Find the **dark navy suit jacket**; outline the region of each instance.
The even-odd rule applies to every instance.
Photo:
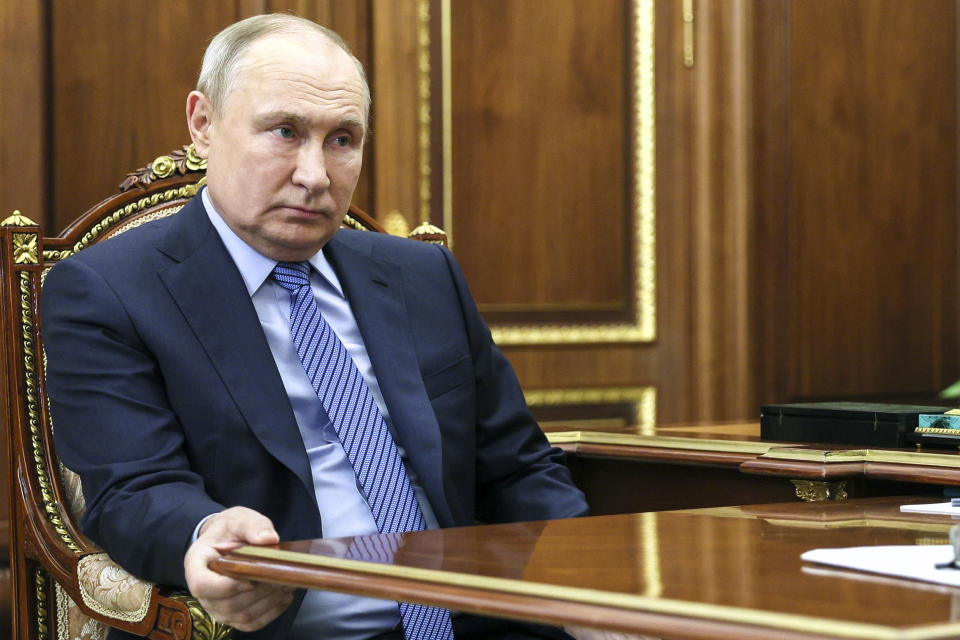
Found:
[[[239,504],[268,515],[284,540],[320,537],[321,527],[308,461],[291,406],[242,278],[196,196],[180,212],[84,250],[55,266],[46,278],[42,296],[42,333],[48,359],[47,376],[57,450],[64,464],[81,475],[87,507],[81,528],[133,574],[158,583],[185,586],[182,561],[197,522],[208,514]],[[527,410],[513,370],[491,340],[453,257],[445,248],[369,232],[340,230],[323,249],[341,281],[363,337],[399,440],[425,491],[441,527],[585,515],[587,507],[555,449],[551,449]],[[257,637],[282,637],[298,606],[299,598],[289,611]]]

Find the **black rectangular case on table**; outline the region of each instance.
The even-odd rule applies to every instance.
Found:
[[[907,447],[913,444],[913,431],[917,427],[919,414],[941,414],[955,407],[928,406],[847,402],[824,402],[818,403],[776,404],[761,406],[761,439],[770,441],[814,443],[830,443],[860,446],[891,447]]]

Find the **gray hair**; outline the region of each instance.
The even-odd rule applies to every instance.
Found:
[[[355,64],[363,84],[364,116],[368,121],[371,101],[369,87],[362,65],[339,34],[310,20],[290,14],[275,13],[254,16],[235,23],[224,29],[213,38],[205,52],[196,89],[208,97],[216,114],[221,116],[223,107],[238,81],[238,66],[250,46],[259,39],[273,34],[319,33],[346,53]]]

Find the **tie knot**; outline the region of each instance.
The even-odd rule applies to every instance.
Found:
[[[310,263],[306,262],[293,263],[289,262],[279,262],[274,268],[271,274],[272,278],[279,284],[289,291],[293,292],[302,287],[309,286]]]

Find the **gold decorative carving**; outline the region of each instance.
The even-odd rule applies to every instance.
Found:
[[[171,177],[175,172],[184,175],[190,172],[196,172],[205,171],[207,166],[206,160],[199,157],[192,143],[167,155],[160,156],[147,166],[127,174],[127,176],[119,186],[121,192],[136,188],[144,188],[156,180]]]
[[[203,185],[207,184],[205,175],[195,183],[186,185],[142,198],[119,209],[106,216],[89,231],[70,249],[44,251],[43,256],[45,260],[55,261],[64,259],[90,245],[98,238],[128,218],[145,209],[177,199],[186,199],[194,196]]]
[[[173,174],[176,168],[176,165],[173,159],[169,156],[159,156],[150,165],[154,174],[158,178],[166,178]]]
[[[18,210],[14,210],[12,214],[1,222],[0,221],[0,226],[37,226],[37,223],[25,216]]]
[[[41,567],[37,567],[34,571],[36,606],[36,640],[47,640],[49,628],[49,606],[47,594],[47,578],[46,573]]]
[[[655,127],[654,38],[654,0],[632,0],[634,41],[632,66],[633,76],[633,196],[633,236],[636,258],[634,297],[636,311],[631,321],[625,323],[588,325],[508,325],[491,327],[493,338],[499,345],[530,345],[653,342],[656,336]],[[452,226],[445,218],[444,224],[447,234],[451,234]],[[444,183],[450,183],[452,177],[445,170]],[[445,154],[450,152],[445,145]]]
[[[38,237],[36,233],[12,233],[13,253],[13,259],[16,264],[38,264]]]
[[[430,220],[432,194],[431,185],[431,101],[430,18],[430,0],[418,0],[418,66],[419,110],[418,131],[419,153],[419,178],[420,222],[426,222]]]
[[[342,222],[342,226],[362,231],[369,231],[368,227],[367,227],[360,222],[354,218],[348,213],[345,216]]]
[[[656,387],[652,386],[634,387],[563,388],[525,390],[524,393],[527,404],[531,407],[550,407],[576,405],[632,404],[634,413],[633,420],[639,428],[639,435],[653,435],[656,423]]]
[[[446,246],[448,238],[444,230],[429,223],[422,223],[408,233],[408,237],[419,241]]]
[[[191,615],[193,630],[191,640],[228,640],[234,637],[234,629],[228,626],[215,621],[202,607],[196,599],[186,594],[173,594],[169,597],[186,605]]]
[[[199,156],[193,144],[192,143],[185,147],[186,152],[185,163],[188,170],[193,171],[206,171],[207,167],[207,160]]]
[[[34,466],[34,475],[39,486],[44,508],[45,516],[67,548],[75,553],[80,553],[81,549],[67,529],[62,518],[59,506],[54,499],[50,477],[49,464],[43,441],[40,409],[37,397],[37,374],[35,345],[33,336],[34,322],[33,314],[34,286],[30,271],[21,271],[20,275],[21,335],[25,375],[24,380],[24,394],[26,402],[28,426],[30,433],[30,443]]]
[[[806,502],[841,501],[847,499],[848,495],[846,488],[847,480],[833,482],[825,481],[797,480],[791,480],[795,488],[796,496]]]

